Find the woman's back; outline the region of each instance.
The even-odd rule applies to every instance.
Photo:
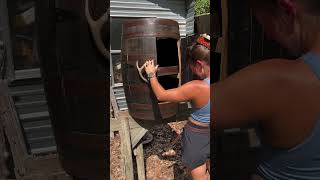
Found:
[[[282,99],[284,103],[282,106],[280,102],[278,111],[273,119],[262,125],[263,129],[268,129],[268,131],[264,131],[264,143],[260,156],[261,160],[258,166],[258,174],[262,177],[274,179],[320,179],[320,103],[320,99],[318,93],[320,93],[320,55],[309,54],[303,57],[304,61],[293,62],[298,74],[303,72],[304,76],[297,76],[302,78],[295,79],[296,75],[289,75],[286,84],[283,80],[283,88],[286,89],[287,95],[283,95]]]
[[[210,80],[211,79],[207,78],[203,80],[194,80],[190,82],[195,88],[196,86],[197,91],[190,91],[190,93],[194,94],[194,98],[192,101],[192,107],[195,108],[200,108],[206,105],[210,100]]]
[[[192,109],[191,118],[196,121],[201,122],[199,123],[209,124],[210,120],[210,78],[205,78],[207,79],[204,79],[200,88],[202,90],[200,90],[201,92],[197,95],[195,100],[192,103]],[[205,85],[202,84],[206,83],[205,84]]]
[[[259,124],[261,139],[263,146],[258,172],[262,178],[269,179],[320,179],[320,163],[319,159],[320,149],[319,143],[320,137],[320,78],[320,30],[319,26],[320,18],[319,10],[320,6],[314,6],[320,1],[314,0],[273,0],[250,0],[252,9],[258,21],[263,27],[268,37],[276,41],[294,55],[300,55],[306,52],[311,51],[319,55],[304,56],[303,60],[296,60],[274,59],[254,64],[239,71],[223,81],[214,85],[213,107],[212,111],[216,123],[212,123],[218,128],[228,128],[244,126],[253,123]]]

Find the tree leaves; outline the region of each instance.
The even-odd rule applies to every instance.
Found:
[[[210,0],[196,0],[195,3],[195,15],[198,16],[203,14],[210,13]]]

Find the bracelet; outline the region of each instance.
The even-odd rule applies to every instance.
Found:
[[[155,73],[151,72],[152,73],[147,73],[147,76],[149,80],[154,77],[155,77]]]

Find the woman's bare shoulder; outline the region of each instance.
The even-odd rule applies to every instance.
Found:
[[[208,88],[207,83],[202,80],[192,80],[188,82],[184,84],[184,85],[195,88]]]
[[[254,64],[248,66],[244,68],[229,76],[226,80],[231,79],[229,80],[236,81],[254,81],[255,83],[259,83],[259,82],[264,84],[269,81],[271,82],[275,80],[277,80],[288,77],[288,75],[297,74],[299,74],[299,72],[301,68],[301,60],[293,60],[277,58],[273,58],[275,59],[270,59],[264,60]]]

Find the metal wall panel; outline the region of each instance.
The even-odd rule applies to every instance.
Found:
[[[110,0],[110,17],[123,17],[127,18],[142,17],[151,17],[171,19],[175,20],[179,23],[180,33],[181,36],[184,37],[188,34],[193,34],[193,23],[192,25],[194,15],[193,10],[193,1],[188,0],[190,3],[184,0]],[[111,26],[112,28],[112,23]]]
[[[12,96],[16,109],[17,114],[21,124],[24,136],[26,141],[26,145],[30,154],[46,153],[55,152],[56,150],[56,145],[52,129],[52,127],[49,115],[47,103],[42,82],[40,78],[36,80],[35,79],[31,80],[27,77],[18,81],[13,81],[10,86],[10,95]]]
[[[193,35],[194,33],[194,25],[195,9],[194,11],[195,1],[193,0],[187,0],[187,5],[186,22],[186,34],[189,35]]]
[[[115,84],[114,89],[113,87],[114,94],[118,108],[121,111],[128,110],[126,99],[124,91],[123,84],[121,83],[117,83],[119,84]]]

